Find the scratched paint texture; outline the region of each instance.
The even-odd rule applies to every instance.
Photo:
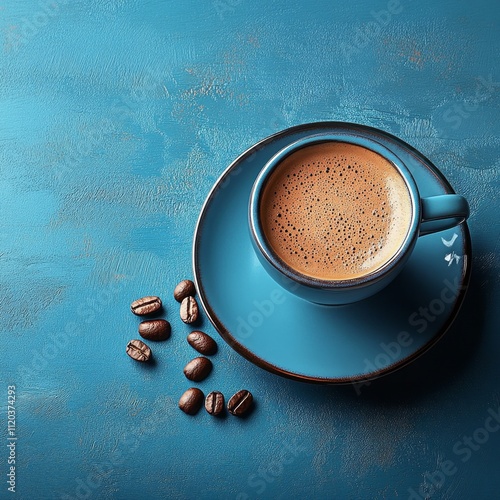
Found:
[[[500,69],[500,4],[495,0],[389,1],[218,1],[8,0],[0,3],[0,207],[0,296],[2,355],[0,370],[1,441],[6,437],[7,385],[16,385],[17,436],[16,495],[7,491],[7,447],[0,446],[0,497],[26,499],[76,498],[129,499],[156,498],[499,498],[500,431],[476,432],[500,405],[499,269]],[[470,201],[474,256],[472,284],[458,320],[437,347],[406,369],[364,387],[316,387],[276,377],[248,363],[220,339],[213,374],[198,386],[206,392],[217,389],[228,395],[244,387],[252,390],[258,403],[249,419],[213,419],[203,412],[190,419],[175,407],[187,384],[181,369],[195,355],[184,339],[190,329],[180,322],[171,293],[178,280],[191,275],[191,247],[196,218],[214,181],[237,155],[265,136],[292,125],[319,120],[352,121],[378,127],[401,137],[429,157]],[[135,337],[138,320],[129,311],[129,302],[145,294],[160,294],[173,329],[171,340],[153,346],[156,362],[150,367],[135,364],[123,353],[127,341]],[[453,462],[454,473],[438,475],[447,459]],[[475,435],[482,444],[465,445],[464,438]],[[206,318],[201,328],[218,337]]]

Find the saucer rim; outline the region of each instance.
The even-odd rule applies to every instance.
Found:
[[[324,128],[347,127],[370,132],[384,136],[405,147],[409,153],[423,160],[427,168],[448,193],[455,193],[448,180],[429,159],[415,148],[396,136],[375,127],[350,122],[328,121],[322,121],[297,125],[277,132],[259,141],[248,148],[230,163],[214,183],[203,204],[195,226],[192,250],[192,261],[194,280],[201,304],[210,321],[219,334],[230,347],[253,364],[271,373],[290,379],[314,384],[343,385],[361,383],[371,381],[399,370],[412,363],[439,342],[449,330],[456,318],[463,304],[470,283],[472,247],[469,228],[466,221],[459,225],[463,229],[464,265],[460,290],[455,300],[454,305],[441,329],[425,344],[407,357],[378,370],[366,374],[344,377],[330,377],[312,376],[285,370],[263,359],[239,343],[219,319],[208,302],[201,281],[200,270],[197,264],[198,260],[200,236],[205,216],[209,206],[220,186],[238,165],[247,158],[275,140],[284,138],[288,135]]]

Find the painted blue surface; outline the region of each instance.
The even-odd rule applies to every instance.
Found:
[[[222,1],[148,2],[116,0],[27,0],[23,2],[8,0],[0,5],[0,193],[2,361],[0,371],[0,438],[7,444],[8,386],[16,386],[16,494],[7,491],[8,447],[0,447],[1,498],[300,498],[417,498],[412,492],[437,498],[497,498],[499,486],[500,434],[494,420],[499,411],[499,238],[498,225],[500,5],[492,0],[369,2]],[[409,367],[364,387],[319,387],[280,378],[252,365],[220,340],[212,375],[198,386],[205,392],[218,389],[228,396],[242,387],[254,392],[256,408],[248,419],[214,419],[204,412],[191,419],[177,410],[177,400],[188,386],[181,369],[195,354],[184,339],[190,329],[180,322],[171,292],[178,280],[191,274],[191,248],[194,228],[203,203],[214,182],[235,157],[262,138],[292,125],[323,120],[351,121],[377,127],[398,136],[425,154],[470,202],[473,268],[470,290],[457,320],[442,342]],[[161,295],[173,332],[170,340],[152,345],[157,363],[149,367],[135,364],[124,352],[127,341],[136,337],[138,319],[129,312],[130,301],[150,293]],[[217,336],[205,316],[201,328]]]

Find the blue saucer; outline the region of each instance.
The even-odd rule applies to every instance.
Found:
[[[276,374],[304,381],[327,383],[348,383],[366,380],[391,372],[411,362],[437,342],[447,330],[456,316],[464,297],[470,277],[471,247],[469,231],[465,223],[458,227],[419,238],[415,249],[403,272],[386,288],[375,296],[360,302],[344,306],[322,306],[307,302],[291,294],[276,284],[261,266],[252,248],[247,221],[250,191],[257,175],[269,158],[289,143],[314,133],[331,133],[346,130],[361,130],[390,149],[404,161],[412,173],[423,197],[454,192],[444,177],[425,157],[410,146],[393,136],[365,126],[333,122],[324,122],[293,127],[269,137],[250,148],[233,162],[215,184],[202,209],[195,233],[193,251],[194,274],[201,303],[214,326],[229,345],[253,363]]]

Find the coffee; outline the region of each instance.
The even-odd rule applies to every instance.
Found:
[[[191,280],[185,279],[180,282],[175,288],[173,294],[176,301],[181,302],[188,296],[194,296],[196,292],[195,285]]]
[[[151,320],[144,321],[139,324],[138,331],[141,336],[142,337],[148,340],[152,340],[157,341],[165,340],[169,338],[171,333],[171,326],[169,322],[163,319],[157,319]]]
[[[264,235],[277,257],[295,272],[321,280],[346,280],[358,278],[374,272],[390,260],[397,252],[406,238],[412,217],[412,204],[407,186],[402,176],[392,163],[375,152],[357,145],[332,141],[306,146],[287,156],[276,168],[267,181],[260,200],[259,213]]]
[[[212,355],[216,353],[217,349],[217,345],[215,341],[207,334],[201,331],[192,331],[187,337],[187,342],[196,350],[202,354],[207,355]]]
[[[253,395],[247,390],[240,390],[232,396],[228,402],[227,407],[228,411],[233,415],[238,416],[242,416],[248,413],[252,407],[253,401]]]
[[[192,360],[185,366],[183,371],[185,375],[189,380],[199,382],[205,379],[210,373],[213,367],[212,362],[208,358],[204,357],[197,357]]]
[[[140,362],[148,362],[151,358],[151,349],[144,343],[137,339],[135,339],[130,341],[127,345],[126,349],[126,353],[133,359]]]
[[[187,414],[192,415],[196,414],[202,406],[204,398],[204,394],[200,389],[196,388],[190,388],[186,390],[179,400],[178,406],[181,410]]]
[[[139,316],[148,315],[159,311],[162,307],[162,302],[160,298],[156,296],[147,296],[136,300],[131,304],[131,310],[134,314]]]
[[[183,299],[181,303],[180,310],[180,314],[181,320],[185,323],[190,324],[196,322],[198,318],[199,312],[198,306],[195,297],[189,296]]]
[[[206,396],[205,403],[205,408],[208,413],[212,415],[216,416],[222,413],[224,409],[224,397],[222,393],[218,391],[213,391]]]

